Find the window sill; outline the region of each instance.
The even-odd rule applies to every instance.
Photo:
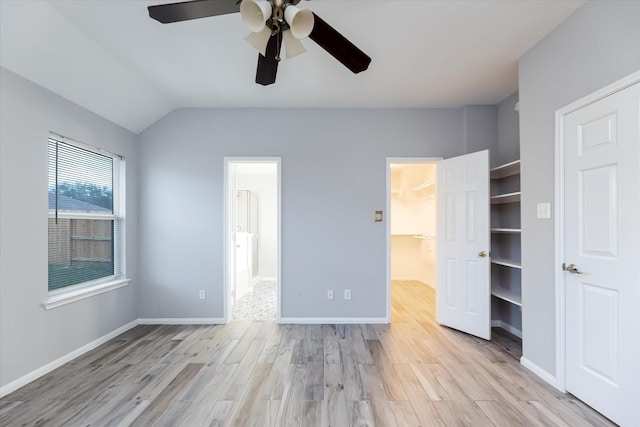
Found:
[[[78,289],[49,296],[42,304],[45,310],[50,310],[54,308],[97,295],[117,289],[126,286],[130,283],[130,279],[118,279],[111,281],[89,286]]]

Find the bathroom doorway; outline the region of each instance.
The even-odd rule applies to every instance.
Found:
[[[226,286],[225,299],[225,321],[266,321],[279,319],[280,257],[280,158],[263,158],[247,157],[245,158],[225,158],[225,282]]]

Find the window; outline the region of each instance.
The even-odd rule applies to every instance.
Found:
[[[119,199],[120,181],[119,171],[122,160],[119,156],[86,146],[59,136],[51,136],[48,141],[48,290],[54,292],[61,289],[67,290],[93,284],[119,279],[121,275],[121,266],[122,240],[120,232],[122,220]]]

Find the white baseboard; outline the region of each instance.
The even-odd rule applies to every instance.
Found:
[[[5,396],[65,364],[87,352],[99,346],[138,325],[138,320],[135,320],[122,326],[111,332],[51,362],[5,385],[0,388],[0,398]]]
[[[557,378],[529,360],[523,356],[520,358],[520,362],[523,366],[558,390],[562,391],[558,385]]]
[[[224,318],[142,318],[137,320],[139,324],[148,325],[201,325],[220,324],[224,324],[226,323]]]
[[[348,318],[281,318],[277,320],[279,324],[389,324],[389,320],[383,317],[379,318]]]
[[[501,328],[522,339],[522,331],[507,323],[500,320],[492,320],[491,322],[491,326],[493,327],[497,327]]]

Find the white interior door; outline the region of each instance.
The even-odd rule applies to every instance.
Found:
[[[442,324],[485,339],[490,339],[491,328],[490,299],[490,257],[489,190],[489,154],[487,150],[440,161],[437,170],[438,251],[437,258],[437,321]]]
[[[565,190],[565,267],[566,359],[566,389],[621,426],[640,426],[640,339],[638,331],[640,324],[640,183],[640,82],[567,115],[564,120]]]

